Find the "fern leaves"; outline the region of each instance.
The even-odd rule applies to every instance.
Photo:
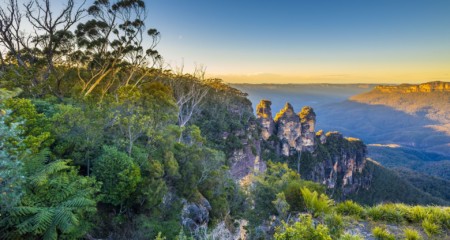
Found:
[[[321,214],[329,213],[331,211],[331,207],[333,203],[333,200],[329,199],[327,195],[323,194],[317,194],[319,193],[315,191],[311,192],[308,188],[304,187],[300,190],[304,199],[305,205],[309,213],[313,214],[316,217],[320,215]]]
[[[10,209],[4,213],[5,219],[0,220],[0,236],[4,232],[9,234],[13,238],[20,238],[29,236],[42,238],[46,240],[56,239],[63,235],[69,238],[76,238],[82,236],[85,232],[86,228],[78,226],[86,226],[84,215],[95,212],[96,208],[96,201],[94,201],[94,194],[99,190],[94,181],[95,180],[78,175],[74,167],[68,165],[69,161],[58,160],[47,164],[48,152],[42,152],[42,153],[24,161],[27,173],[26,180],[22,187],[25,193],[21,200],[21,204]]]

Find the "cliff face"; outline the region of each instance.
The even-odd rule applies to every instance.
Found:
[[[367,148],[359,139],[349,138],[344,138],[339,132],[330,132],[325,134],[321,131],[315,133],[316,115],[314,111],[311,107],[303,107],[300,112],[296,114],[291,104],[287,103],[283,109],[277,114],[273,121],[270,112],[271,114],[270,103],[267,99],[260,102],[257,110],[258,122],[261,126],[262,130],[262,134],[263,146],[267,147],[261,151],[275,151],[278,156],[280,161],[285,161],[289,163],[291,167],[298,170],[303,178],[324,184],[335,194],[336,198],[345,198],[345,196],[354,192],[361,188],[367,188],[370,184],[371,176],[362,174],[366,162]]]
[[[450,92],[450,83],[446,82],[437,81],[433,82],[430,82],[417,85],[409,84],[403,84],[395,86],[383,85],[377,86],[374,91],[379,91],[385,93],[414,93],[421,92],[425,93],[434,92]]]
[[[362,174],[364,168],[366,163],[367,148],[361,140],[353,138],[344,138],[339,132],[328,132],[325,136],[326,139],[323,145],[325,147],[319,151],[323,151],[320,154],[325,161],[323,161],[324,171],[324,183],[330,188],[335,188],[342,191],[343,195],[346,195],[355,192],[359,187],[368,188],[370,184],[371,176]],[[320,156],[318,152],[316,157]]]

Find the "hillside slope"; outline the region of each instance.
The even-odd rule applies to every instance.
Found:
[[[376,160],[386,167],[391,168],[405,168],[413,170],[420,173],[448,180],[450,180],[450,157],[444,155],[417,150],[412,148],[400,147],[389,147],[385,145],[368,145],[369,157]]]
[[[409,204],[427,204],[432,203],[442,205],[448,205],[449,202],[425,192],[415,186],[395,173],[395,172],[380,165],[378,162],[368,159],[363,174],[369,174],[366,172],[371,172],[373,178],[369,189],[361,189],[356,193],[348,197],[362,204],[370,204],[385,202],[399,202]]]

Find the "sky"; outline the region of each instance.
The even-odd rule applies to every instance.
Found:
[[[186,72],[192,71],[197,66],[205,66],[209,76],[224,78],[225,82],[272,83],[312,83],[316,82],[345,83],[361,82],[386,83],[414,83],[439,80],[450,81],[450,0],[405,0],[379,0],[375,1],[349,0],[270,1],[206,0],[145,0],[149,13],[147,25],[156,28],[161,32],[162,38],[157,48],[164,58],[167,64],[174,68],[178,68],[183,65]]]

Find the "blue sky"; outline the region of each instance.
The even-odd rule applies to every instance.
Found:
[[[174,66],[184,64],[187,71],[193,70],[195,63],[205,65],[210,75],[219,76],[230,82],[418,82],[450,79],[450,1],[446,0],[417,1],[413,0],[406,1],[394,0],[386,1],[338,0],[320,1],[259,1],[154,0],[146,2],[149,11],[148,26],[157,28],[163,34],[158,49],[169,65]]]

